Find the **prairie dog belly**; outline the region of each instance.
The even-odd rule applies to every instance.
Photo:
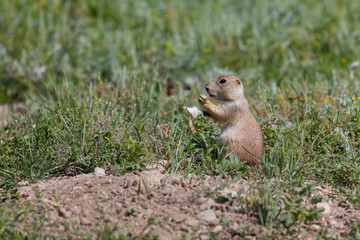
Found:
[[[257,136],[261,136],[261,130],[255,126],[250,125],[252,124],[246,125],[242,124],[238,122],[236,123],[228,124],[223,126],[222,130],[219,137],[218,144],[226,144],[225,150],[225,154],[232,152],[237,155],[241,159],[246,161],[251,164],[256,164],[256,162],[252,155],[256,157],[261,157],[262,147],[262,138],[257,139],[256,135]],[[256,132],[259,131],[259,133]]]
[[[221,132],[218,140],[218,144],[228,144],[234,142],[234,139],[236,142],[240,142],[241,140],[241,136],[243,131],[239,127],[234,124],[227,124],[223,126],[222,127]]]

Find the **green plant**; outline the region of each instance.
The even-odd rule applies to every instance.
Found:
[[[355,220],[357,221],[350,221],[350,224],[349,225],[351,229],[349,233],[347,233],[347,237],[349,237],[349,239],[356,239],[356,240],[360,239],[360,220]]]
[[[279,193],[273,192],[274,186],[266,184],[261,188],[257,191],[255,191],[253,196],[247,199],[247,208],[254,212],[260,223],[265,226],[271,226],[275,224],[280,213],[281,209],[278,205],[279,205],[281,198]]]
[[[284,196],[281,195],[284,189],[279,188],[277,185],[273,185],[265,184],[257,191],[255,191],[253,196],[247,198],[247,208],[254,212],[260,223],[265,226],[276,226],[283,225],[285,228],[290,230],[301,222],[310,222],[316,219],[323,210],[322,208],[310,207],[302,207],[303,200],[303,196],[296,196],[295,193],[291,194],[286,192]]]
[[[285,212],[284,214],[280,215],[279,220],[285,227],[289,227],[299,223],[297,222],[306,222],[310,221],[310,222],[318,218],[319,214],[325,209],[320,208],[310,207],[305,207],[301,206],[303,199],[302,197],[294,198],[295,197],[289,194],[285,194],[285,197],[281,198],[284,205],[283,209]]]

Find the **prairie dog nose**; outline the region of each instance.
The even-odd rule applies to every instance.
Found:
[[[206,91],[209,91],[208,84],[209,84],[208,82],[205,86]]]

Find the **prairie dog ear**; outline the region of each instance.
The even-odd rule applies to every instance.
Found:
[[[239,84],[237,85],[241,85],[241,81],[238,79],[236,79],[236,82]]]

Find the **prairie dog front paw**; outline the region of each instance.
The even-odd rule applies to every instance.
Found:
[[[200,104],[204,105],[208,100],[207,96],[203,94],[199,96],[198,100]]]

